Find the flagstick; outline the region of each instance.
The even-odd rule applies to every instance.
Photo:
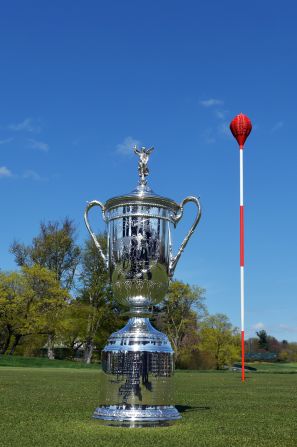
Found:
[[[245,380],[245,352],[244,319],[244,221],[243,178],[243,154],[244,144],[252,129],[252,125],[250,120],[247,116],[240,113],[231,121],[230,125],[230,129],[233,135],[237,141],[239,146],[240,158],[240,292],[241,314],[241,356],[242,382],[246,381]]]
[[[244,364],[245,358],[244,332],[244,212],[243,189],[243,145],[240,145],[239,149],[240,155],[240,286],[241,308],[241,339],[242,375],[241,377],[243,382],[245,381],[245,368]]]

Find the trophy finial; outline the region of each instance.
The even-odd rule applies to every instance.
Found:
[[[134,153],[138,155],[139,157],[138,168],[138,172],[140,179],[139,183],[141,184],[139,185],[146,185],[147,181],[146,182],[146,178],[149,174],[149,170],[148,165],[149,157],[151,153],[154,149],[154,147],[149,148],[143,147],[139,148],[135,145],[133,149],[134,149]]]

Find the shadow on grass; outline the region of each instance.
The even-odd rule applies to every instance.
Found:
[[[212,408],[208,406],[197,406],[179,405],[175,405],[176,409],[181,413],[189,412],[200,411],[209,410]]]

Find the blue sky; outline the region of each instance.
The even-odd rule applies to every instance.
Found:
[[[88,237],[83,221],[83,211],[87,200],[108,198],[133,189],[137,181],[136,159],[128,149],[131,142],[155,146],[150,165],[150,184],[156,192],[179,201],[187,195],[200,195],[203,206],[203,217],[176,270],[176,278],[206,287],[208,311],[227,313],[235,325],[240,325],[238,229],[239,206],[238,175],[239,152],[228,128],[231,119],[240,112],[247,114],[254,125],[245,149],[246,262],[246,328],[249,336],[261,327],[280,339],[297,340],[296,290],[297,286],[296,136],[297,68],[296,2],[288,1],[284,4],[274,1],[229,2],[213,1],[209,2],[164,0],[158,2],[132,1],[59,1],[45,2],[20,0],[2,3],[0,18],[1,69],[0,74],[0,184],[1,198],[0,267],[5,270],[16,268],[8,249],[14,238],[29,243],[38,230],[39,222],[70,217],[76,221],[80,241]],[[193,218],[194,208],[188,204],[184,220],[177,228],[174,241],[177,248]],[[97,221],[98,230],[104,227]]]

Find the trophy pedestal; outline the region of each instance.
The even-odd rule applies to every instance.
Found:
[[[102,353],[102,365],[103,373],[100,392],[100,406],[95,410],[93,417],[100,420],[105,424],[110,425],[133,427],[162,426],[168,425],[181,417],[177,410],[173,405],[172,390],[172,382],[174,370],[174,354],[169,341],[167,337],[152,326],[148,318],[132,317],[124,328],[112,334]]]

